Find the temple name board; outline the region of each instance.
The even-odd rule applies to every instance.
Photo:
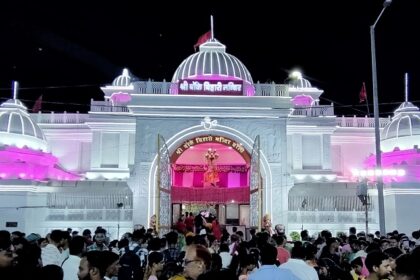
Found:
[[[183,152],[187,150],[191,147],[199,144],[210,143],[217,143],[225,145],[230,147],[237,152],[244,158],[246,162],[249,162],[250,156],[246,149],[243,146],[243,145],[233,140],[226,137],[220,136],[215,136],[209,135],[207,136],[197,137],[187,140],[176,149],[172,156],[172,162],[174,162]]]
[[[178,89],[178,94],[191,95],[199,94],[208,95],[243,95],[243,81],[221,80],[194,80],[188,79],[190,80],[180,80],[178,84],[179,88]]]

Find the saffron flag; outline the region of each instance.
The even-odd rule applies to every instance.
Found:
[[[363,82],[361,90],[359,96],[359,102],[361,103],[367,100],[367,95],[366,90],[365,83]]]
[[[194,46],[194,50],[202,44],[204,43],[211,38],[211,31],[209,31],[205,33],[199,37],[195,45]]]
[[[33,106],[32,111],[34,113],[36,113],[40,111],[42,107],[42,94],[35,102]]]

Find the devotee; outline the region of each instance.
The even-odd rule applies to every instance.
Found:
[[[49,239],[49,243],[43,248],[42,249],[41,254],[42,262],[43,266],[49,265],[51,264],[56,265],[61,267],[62,261],[63,261],[62,256],[60,250],[64,242],[64,233],[60,230],[53,230],[50,235],[48,239]]]
[[[107,251],[109,250],[107,246],[105,245],[106,233],[105,229],[99,228],[95,231],[94,243],[91,245],[87,247],[87,251]]]
[[[197,280],[200,275],[205,273],[210,267],[211,261],[211,255],[205,246],[193,244],[187,247],[186,255],[184,261],[184,270],[182,275],[177,275],[169,279],[172,280],[184,280],[188,279]]]
[[[290,270],[293,274],[295,276],[299,279],[304,280],[319,280],[316,270],[312,267],[308,265],[305,261],[306,254],[301,242],[296,242],[291,252],[291,258],[284,263],[280,265],[280,268],[284,268]]]
[[[392,269],[391,269],[389,257],[387,255],[383,253],[378,251],[375,251],[368,254],[365,261],[365,264],[369,272],[369,276],[365,279],[370,280],[377,280],[386,279],[390,276]]]
[[[67,259],[64,260],[62,264],[62,268],[64,273],[64,280],[77,280],[77,274],[81,258],[86,246],[85,243],[85,239],[81,236],[77,236],[73,237],[69,244],[69,248],[70,254]]]
[[[294,276],[290,270],[275,266],[276,262],[277,252],[276,248],[268,244],[261,248],[261,260],[262,266],[257,270],[250,274],[248,278],[250,280],[264,280],[268,279],[273,280],[295,280],[300,279]]]

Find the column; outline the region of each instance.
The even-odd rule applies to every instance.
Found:
[[[292,141],[293,157],[292,162],[293,170],[302,170],[302,135],[300,134],[294,134],[292,135],[293,143]]]
[[[129,133],[127,132],[121,132],[119,135],[119,157],[118,168],[121,169],[128,169],[129,155]]]
[[[101,149],[102,143],[101,139],[102,133],[99,131],[93,131],[92,139],[91,152],[91,169],[100,168],[102,156],[101,153]]]
[[[329,134],[323,134],[322,137],[322,151],[321,149],[322,157],[322,169],[331,169],[331,135]]]

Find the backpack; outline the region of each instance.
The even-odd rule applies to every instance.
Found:
[[[130,250],[128,246],[127,246],[124,253],[121,257],[119,262],[121,266],[118,272],[118,279],[121,280],[138,280],[143,279],[143,276],[144,272],[141,266],[140,257],[136,253],[140,250],[140,246],[135,247],[133,250]]]

